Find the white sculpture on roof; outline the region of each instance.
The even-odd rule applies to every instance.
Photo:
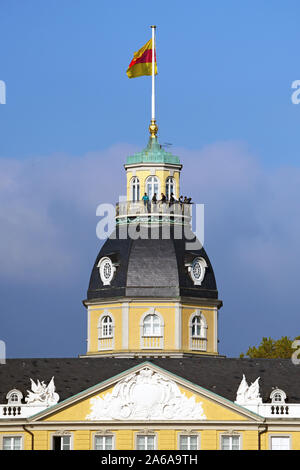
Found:
[[[257,405],[262,403],[262,398],[260,397],[259,386],[259,381],[260,377],[259,377],[249,386],[247,382],[244,374],[243,373],[243,377],[238,389],[235,403],[242,405],[250,404]]]
[[[28,394],[25,400],[28,405],[40,405],[51,406],[56,404],[59,400],[59,395],[55,392],[54,377],[53,377],[47,386],[44,381],[40,382],[38,379],[36,384],[32,379],[30,379],[31,383],[31,391],[27,390]]]
[[[118,382],[114,387],[111,393],[107,393],[104,397],[98,396],[90,399],[91,411],[86,417],[87,420],[108,420],[112,419],[125,420],[133,419],[154,420],[160,419],[169,420],[184,420],[188,419],[195,420],[201,420],[206,419],[202,406],[202,403],[196,402],[195,395],[189,398],[183,393],[180,390],[176,383],[168,378],[146,367],[135,373],[129,375]]]

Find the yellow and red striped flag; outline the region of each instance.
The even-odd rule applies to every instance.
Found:
[[[150,39],[140,50],[134,53],[134,57],[129,65],[126,73],[129,78],[133,78],[145,75],[152,75],[152,39]],[[157,74],[156,52],[154,49],[155,70],[155,74]]]

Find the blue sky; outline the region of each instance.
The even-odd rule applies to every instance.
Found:
[[[128,80],[126,70],[134,52],[151,37],[150,24],[157,24],[157,113],[160,143],[169,142],[183,161],[182,187],[194,200],[205,204],[205,245],[214,267],[220,295],[224,302],[220,315],[220,351],[229,356],[235,356],[260,340],[262,336],[299,336],[297,297],[300,259],[299,186],[300,181],[299,148],[300,105],[291,104],[292,82],[300,78],[298,54],[300,4],[296,1],[186,1],[147,1],[57,0],[1,0],[0,79],[6,81],[7,103],[0,106],[0,316],[0,339],[6,340],[9,357],[54,356],[72,356],[85,353],[86,319],[81,300],[85,298],[91,268],[100,246],[95,234],[97,203],[114,202],[125,190],[124,160],[128,154],[145,146],[150,115],[151,79],[147,77]],[[65,341],[66,328],[70,333]]]

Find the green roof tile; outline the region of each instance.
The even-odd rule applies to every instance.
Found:
[[[150,138],[147,146],[143,151],[135,153],[135,154],[127,157],[126,164],[145,163],[161,163],[180,164],[180,158],[170,153],[165,151],[163,147],[158,143],[157,138]]]

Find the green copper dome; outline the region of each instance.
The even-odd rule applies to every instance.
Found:
[[[176,164],[180,164],[180,158],[170,153],[165,151],[163,147],[158,143],[157,138],[150,137],[147,147],[143,151],[135,153],[134,155],[127,157],[126,164],[147,163],[163,163]]]

